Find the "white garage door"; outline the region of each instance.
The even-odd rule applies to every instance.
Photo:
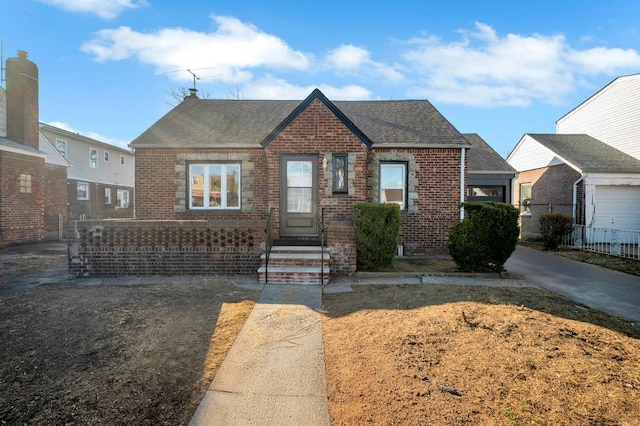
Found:
[[[633,230],[640,230],[640,186],[610,186],[600,185],[596,187],[595,195],[596,207],[595,222],[594,226],[607,228]]]

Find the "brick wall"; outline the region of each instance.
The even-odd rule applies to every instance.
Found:
[[[60,224],[59,218],[62,214],[62,223],[66,224],[68,213],[67,198],[66,194],[67,188],[67,167],[45,164],[44,201],[46,207],[44,215],[45,238],[51,239],[55,239],[59,238]],[[63,234],[66,229],[62,228]]]
[[[460,214],[459,206],[460,200],[460,169],[461,149],[436,149],[432,148],[399,150],[393,149],[377,149],[373,148],[369,169],[369,201],[378,201],[379,197],[378,171],[380,161],[402,161],[408,163],[408,185],[407,208],[402,213],[401,241],[405,255],[421,255],[447,252],[447,240],[450,227],[459,220]]]
[[[532,183],[531,214],[521,214],[521,233],[523,237],[539,235],[539,219],[541,214],[549,212],[567,214],[572,215],[573,207],[573,184],[580,178],[581,174],[565,164],[520,172],[514,183],[514,202],[515,206],[520,206],[520,185],[524,183]]]
[[[12,244],[39,241],[44,238],[44,162],[43,158],[4,151],[0,151],[0,246]]]
[[[264,233],[260,224],[247,221],[230,220],[225,222],[215,222],[199,220],[191,221],[169,221],[104,220],[100,221],[72,221],[69,231],[69,272],[77,276],[93,276],[97,277],[133,275],[200,275],[248,273],[256,273],[259,266],[264,240]]]
[[[278,234],[280,227],[279,202],[280,198],[280,155],[315,155],[318,159],[319,204],[324,210],[327,229],[327,242],[331,255],[331,270],[340,273],[353,273],[356,269],[356,260],[355,231],[353,219],[353,205],[367,200],[367,171],[368,151],[366,146],[330,111],[319,100],[315,100],[285,129],[265,148],[268,174],[268,193],[269,207],[274,207],[274,229]],[[344,194],[333,194],[332,165],[333,154],[348,154],[348,192]],[[322,163],[326,156],[327,170],[323,170]]]

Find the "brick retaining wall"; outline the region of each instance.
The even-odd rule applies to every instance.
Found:
[[[99,220],[73,221],[69,233],[69,272],[77,276],[92,276],[97,277],[135,275],[202,275],[246,273],[256,273],[260,265],[261,246],[264,240],[263,224],[253,223],[248,221],[229,223],[218,220],[214,222],[203,220],[183,221]]]

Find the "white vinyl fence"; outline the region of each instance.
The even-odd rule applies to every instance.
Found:
[[[640,231],[624,230],[594,227],[589,227],[582,225],[574,225],[573,231],[565,237],[562,245],[589,251],[627,258],[640,260]]]

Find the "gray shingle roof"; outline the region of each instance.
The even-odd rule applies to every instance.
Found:
[[[471,143],[472,147],[468,153],[468,162],[467,167],[469,172],[490,172],[494,171],[501,172],[516,173],[515,169],[480,137],[478,134],[472,133],[474,134],[464,133],[464,137]]]
[[[256,148],[300,105],[302,101],[274,100],[224,100],[187,98],[130,143],[132,148],[155,147],[247,147]],[[426,100],[410,100],[408,101],[337,101],[333,103],[365,136],[375,146],[426,146],[468,146],[469,142]]]
[[[528,134],[528,135],[563,159],[569,162],[584,172],[623,173],[627,172],[640,173],[640,160],[634,158],[586,134]]]

